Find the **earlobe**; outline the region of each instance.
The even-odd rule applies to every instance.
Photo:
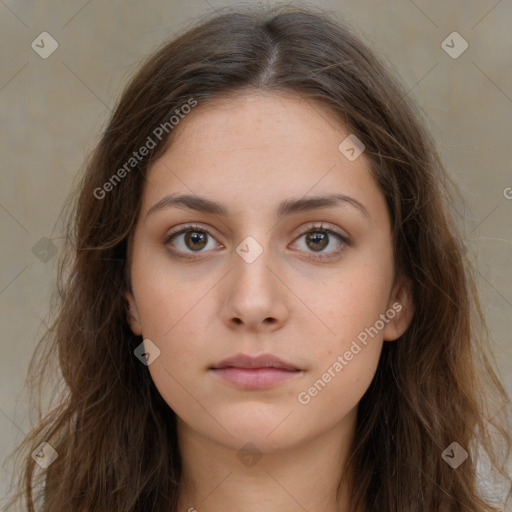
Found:
[[[133,294],[129,291],[125,291],[125,297],[128,303],[128,317],[127,319],[133,333],[138,336],[142,335],[142,329],[139,317],[137,306]]]
[[[386,325],[383,332],[383,339],[386,341],[393,341],[402,336],[409,326],[413,317],[415,307],[412,298],[412,289],[410,280],[400,279],[397,283],[391,297],[386,315],[389,320]]]

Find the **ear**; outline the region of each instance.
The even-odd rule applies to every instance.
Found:
[[[139,319],[139,315],[137,306],[132,292],[127,290],[124,294],[129,306],[128,317],[128,322],[130,326],[133,333],[138,336],[142,335],[142,327]]]
[[[399,276],[395,281],[386,312],[386,316],[389,320],[386,324],[383,333],[383,339],[386,341],[393,341],[399,338],[408,328],[412,320],[415,308],[412,298],[412,287],[410,281],[402,276]]]

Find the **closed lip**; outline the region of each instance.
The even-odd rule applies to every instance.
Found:
[[[219,369],[232,367],[233,368],[243,368],[247,369],[264,368],[276,368],[293,371],[299,371],[300,369],[291,363],[285,361],[272,354],[263,354],[256,356],[252,356],[245,354],[237,354],[223,360],[211,367],[211,369]]]

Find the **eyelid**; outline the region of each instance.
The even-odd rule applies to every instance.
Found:
[[[334,234],[338,236],[345,242],[348,244],[350,241],[348,234],[340,230],[340,228],[333,224],[326,222],[323,221],[319,222],[312,222],[306,225],[306,227],[302,226],[297,230],[299,231],[294,232],[293,236],[301,236],[313,230],[324,231]]]
[[[195,231],[205,232],[209,236],[215,239],[215,241],[220,245],[224,245],[217,241],[217,236],[213,232],[214,230],[208,227],[203,226],[198,223],[190,223],[189,224],[179,225],[175,230],[167,232],[164,238],[164,245],[168,244],[171,238],[177,235],[183,234],[188,231],[192,231],[197,230]]]
[[[339,238],[342,244],[340,248],[325,252],[313,252],[305,251],[309,256],[299,256],[300,258],[304,258],[311,261],[324,262],[336,261],[343,255],[347,247],[353,245],[348,235],[341,233],[339,228],[329,223],[321,222],[313,222],[307,228],[301,227],[300,232],[297,236],[294,235],[294,243],[303,236],[309,233],[317,231],[322,231]],[[303,251],[298,251],[302,253]]]

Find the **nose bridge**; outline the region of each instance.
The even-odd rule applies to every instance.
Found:
[[[243,286],[247,285],[267,288],[272,274],[269,268],[271,265],[271,244],[269,235],[262,230],[255,236],[250,235],[244,238],[240,244],[235,249],[236,255],[234,259],[236,280]],[[266,290],[262,289],[258,291],[262,293]]]
[[[228,285],[225,289],[226,296],[223,302],[226,306],[223,317],[229,322],[243,323],[247,326],[255,328],[262,325],[264,321],[269,319],[280,324],[286,315],[284,303],[276,273],[270,234],[261,228],[255,235],[246,236],[235,248],[233,256],[233,270]]]

